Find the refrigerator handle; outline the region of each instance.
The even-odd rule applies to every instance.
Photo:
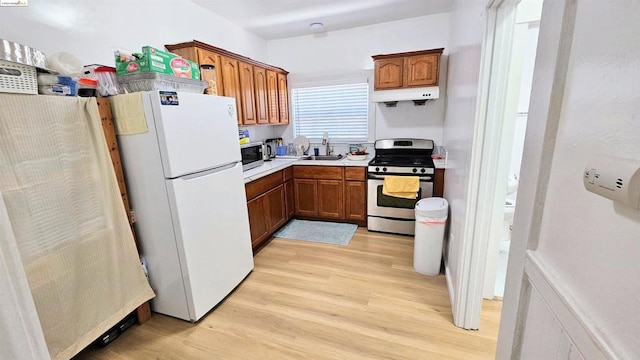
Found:
[[[187,181],[199,178],[208,176],[212,174],[222,172],[242,165],[241,164],[240,162],[235,162],[229,164],[218,167],[211,169],[187,175],[177,178],[178,179],[186,180]]]

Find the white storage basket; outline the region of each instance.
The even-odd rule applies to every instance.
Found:
[[[36,69],[34,66],[25,65],[0,59],[0,92],[13,93],[34,94],[38,94],[38,89]]]

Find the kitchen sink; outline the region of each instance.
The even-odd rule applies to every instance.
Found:
[[[316,156],[309,156],[302,159],[304,160],[340,160],[344,158],[344,156],[342,155],[320,155]]]

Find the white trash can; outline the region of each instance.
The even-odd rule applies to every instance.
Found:
[[[417,202],[415,208],[415,218],[414,259],[414,268],[416,272],[427,275],[438,275],[440,271],[442,252],[446,222],[448,217],[448,203],[446,199],[435,197],[421,199]]]

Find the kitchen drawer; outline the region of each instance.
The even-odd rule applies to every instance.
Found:
[[[344,172],[345,170],[345,180],[362,181],[366,180],[366,176],[365,167],[345,167]]]
[[[299,179],[316,179],[339,180],[343,180],[343,167],[329,166],[314,166],[316,165],[304,166],[296,165],[293,169],[294,178]]]
[[[272,174],[251,182],[245,185],[245,189],[247,200],[250,200],[282,184],[283,182],[283,171],[279,171]]]

